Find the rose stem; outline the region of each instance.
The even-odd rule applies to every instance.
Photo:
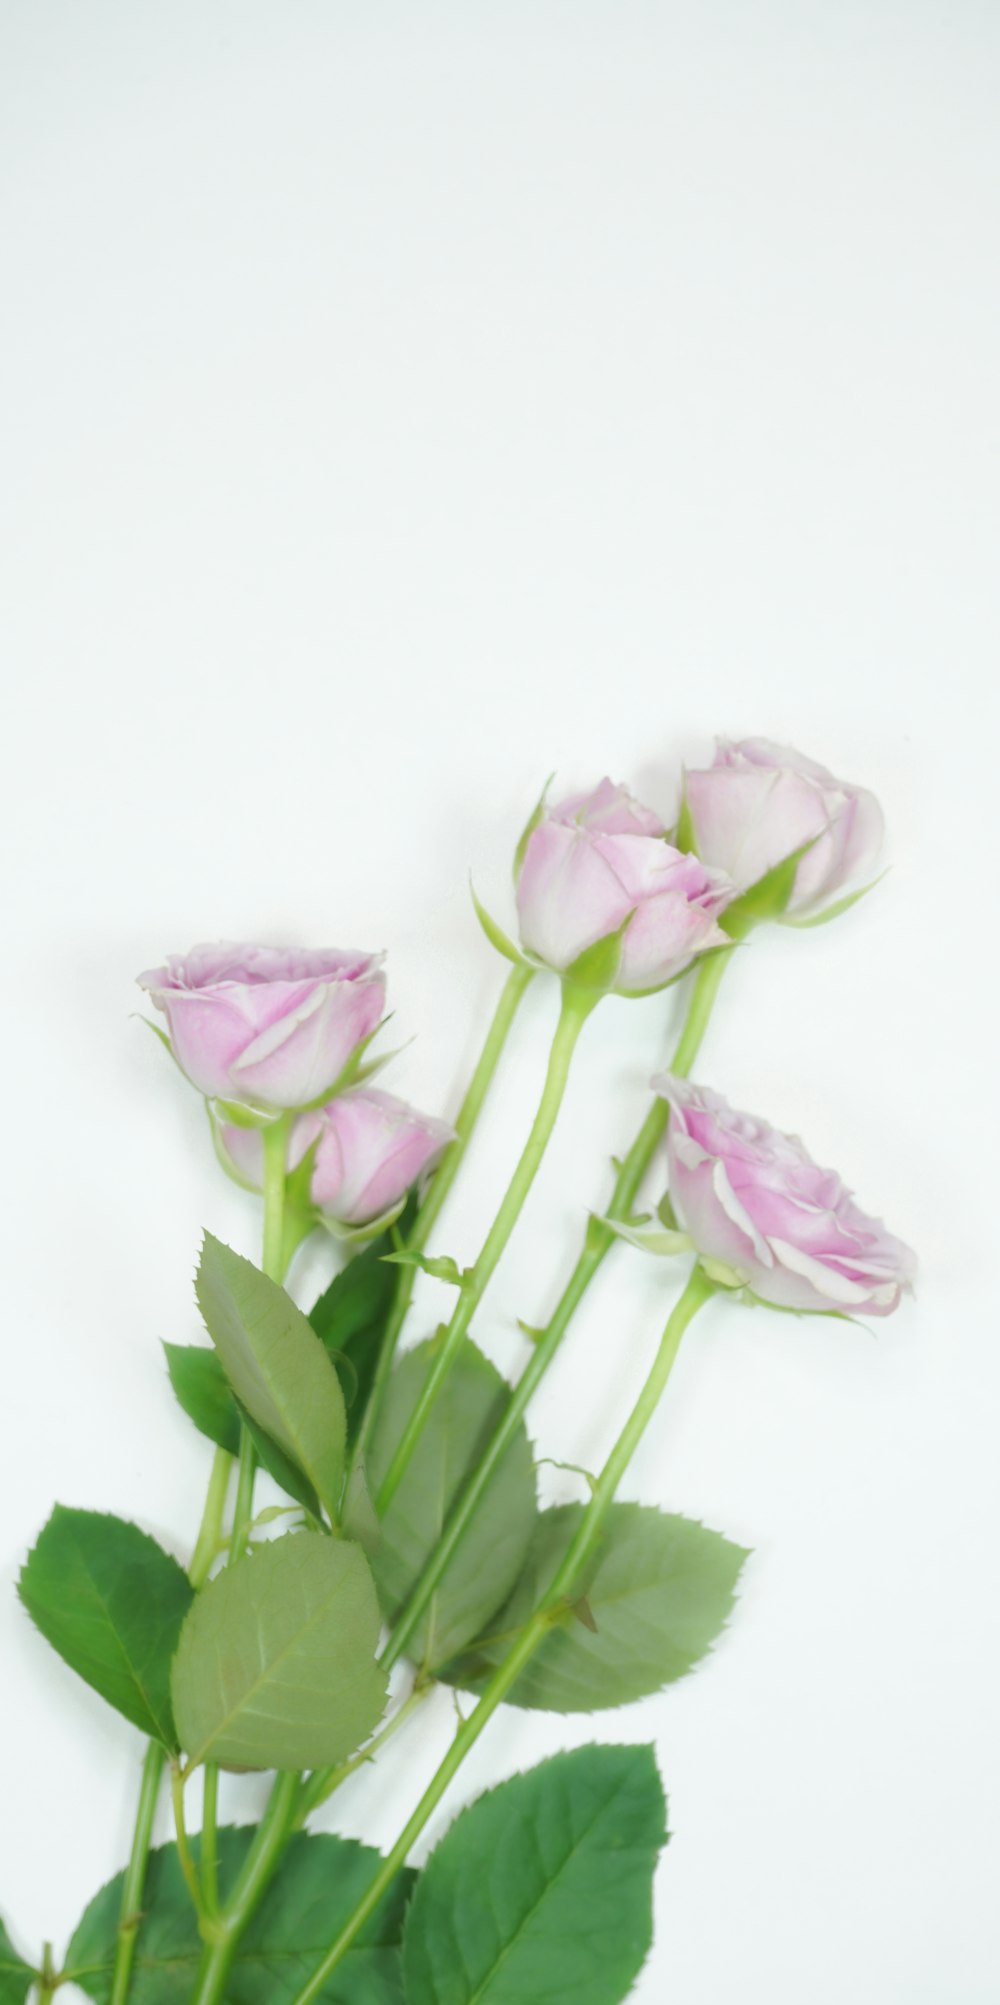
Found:
[[[714,1285],[697,1265],[666,1325],[654,1362],[638,1399],[597,1480],[574,1539],[542,1600],[488,1683],[473,1712],[458,1731],[443,1762],[358,1905],[313,1974],[288,2005],[313,2005],[329,1978],[384,1895],[471,1748],[553,1625],[562,1619],[576,1583],[596,1541],[619,1484],[665,1388],[685,1329],[714,1291]],[[196,2005],[209,2005],[209,2000],[199,1998]]]
[[[511,969],[500,996],[484,1045],[455,1121],[456,1136],[441,1155],[407,1240],[408,1251],[421,1252],[448,1196],[494,1076],[513,1020],[536,970],[520,963]],[[355,1463],[359,1462],[366,1446],[389,1379],[399,1338],[409,1308],[418,1269],[404,1265],[400,1270],[393,1305],[381,1343],[375,1375],[354,1451]]]

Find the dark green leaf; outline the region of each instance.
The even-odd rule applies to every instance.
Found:
[[[489,1792],[458,1817],[421,1874],[406,1919],[402,1949],[407,2005],[586,2005],[620,2005],[648,1954],[652,1936],[652,1879],[659,1850],[665,1841],[665,1804],[651,1748],[605,1746],[561,1754]]]
[[[318,1521],[323,1522],[320,1502],[313,1487],[301,1470],[265,1432],[247,1411],[236,1402],[238,1416],[246,1427],[262,1468],[282,1490],[300,1504]]]
[[[514,1705],[562,1712],[589,1711],[630,1703],[685,1675],[709,1651],[729,1616],[746,1551],[692,1520],[633,1503],[614,1504],[605,1521],[597,1554],[577,1585],[593,1623],[592,1629],[569,1609],[530,1661],[509,1696]],[[584,1506],[573,1504],[542,1512],[529,1559],[510,1599],[495,1622],[498,1635],[522,1627],[550,1583],[580,1523]],[[454,1681],[477,1686],[489,1665],[499,1660],[507,1644],[487,1642],[469,1654],[468,1677],[457,1667]]]
[[[401,1239],[404,1243],[416,1213],[416,1198],[412,1193],[393,1230],[381,1234],[346,1264],[311,1309],[308,1319],[327,1350],[339,1375],[346,1408],[348,1449],[354,1445],[371,1389],[389,1316],[395,1301],[400,1279],[383,1259]]]
[[[19,1596],[39,1630],[73,1670],[140,1729],[173,1750],[177,1743],[170,1698],[170,1665],[185,1616],[193,1601],[193,1590],[181,1566],[138,1526],[108,1515],[57,1506],[23,1567],[18,1585]]]
[[[34,1982],[37,1974],[15,1951],[2,1921],[0,1921],[0,2005],[23,2005]]]
[[[224,1766],[297,1769],[335,1764],[352,1752],[379,1722],[386,1698],[386,1675],[374,1661],[380,1626],[377,1600],[368,1564],[360,1547],[317,1532],[296,1532],[263,1544],[212,1580],[196,1599],[183,1628],[174,1661],[172,1686],[179,1735],[192,1764],[209,1758]]]
[[[308,1320],[280,1287],[250,1263],[206,1233],[195,1287],[204,1319],[236,1397],[279,1448],[303,1471],[332,1520],[337,1518],[344,1467],[346,1424],[344,1402],[335,1370]]]
[[[372,1561],[383,1608],[391,1620],[404,1604],[442,1530],[454,1502],[496,1428],[510,1391],[501,1377],[471,1342],[465,1341],[433,1407],[391,1504],[380,1519],[381,1539]],[[509,1593],[528,1552],[536,1519],[535,1482],[530,1447],[522,1424],[516,1434],[414,1636],[411,1654],[427,1663],[447,1660],[476,1635]],[[407,1353],[394,1369],[373,1435],[367,1464],[371,1494],[376,1497],[407,1420],[432,1368],[434,1343],[426,1343]]]
[[[277,1874],[247,1930],[226,1985],[226,2005],[289,2005],[378,1870],[379,1854],[365,1846],[336,1836],[299,1834],[292,1838]],[[173,1844],[151,1852],[144,1901],[144,1913],[129,1992],[130,2005],[189,2005],[203,1947]],[[403,1916],[414,1875],[403,1871],[321,1992],[322,2005],[404,2005],[399,1952]],[[66,1975],[98,2005],[109,2005],[123,1877],[119,1875],[101,1890],[85,1912],[68,1950]],[[224,1896],[241,1868],[254,1836],[252,1827],[224,1828],[218,1832],[220,1886]],[[198,1861],[201,1841],[194,1837],[191,1850]]]
[[[239,1415],[227,1380],[218,1356],[214,1350],[201,1346],[182,1346],[164,1343],[168,1372],[172,1388],[181,1407],[197,1428],[213,1442],[235,1456],[239,1450]]]

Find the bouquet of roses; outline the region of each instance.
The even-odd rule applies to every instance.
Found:
[[[201,946],[140,978],[166,1025],[157,1029],[180,1072],[204,1098],[221,1168],[264,1204],[260,1265],[205,1233],[195,1291],[208,1342],[165,1347],[172,1393],[215,1450],[201,1525],[186,1569],[132,1521],[57,1506],[20,1573],[20,1598],[44,1638],[147,1742],[129,1860],[86,1908],[60,1964],[47,1944],[33,1967],[0,1928],[0,2005],[47,1998],[70,1980],[100,2005],[565,2005],[616,2005],[631,1989],[651,1944],[651,1879],[666,1836],[664,1794],[651,1748],[587,1745],[506,1780],[461,1811],[418,1872],[410,1857],[469,1751],[503,1705],[570,1713],[622,1706],[683,1676],[705,1657],[728,1618],[745,1553],[713,1529],[618,1495],[637,1445],[652,1423],[685,1330],[711,1299],[842,1318],[889,1315],[913,1280],[913,1257],[801,1144],[690,1079],[718,992],[743,943],[765,921],[815,928],[863,896],[883,833],[876,800],[793,752],[756,740],[721,745],[710,768],[686,773],[675,827],[606,779],[588,793],[537,804],[515,850],[518,944],[476,903],[483,930],[511,967],[454,1125],[420,1114],[375,1084],[386,989],[380,955],[239,945]],[[609,1192],[596,1201],[561,1297],[510,1385],[470,1334],[483,1294],[515,1228],[560,1111],[578,1038],[603,996],[652,997],[683,979],[689,985],[683,1030]],[[528,1410],[598,1269],[619,1240],[659,1257],[669,1306],[655,1359],[623,1428],[581,1501],[539,1510]],[[538,1110],[475,1261],[464,1270],[438,1248],[434,1232],[528,984],[556,978],[561,1002]],[[393,1739],[438,1685],[454,1689],[457,1717],[450,1748],[386,1854],[309,1825],[363,1762],[393,1763]],[[298,1247],[322,1227],[338,1251],[335,1276],[307,1314],[286,1287]],[[219,1820],[220,1772],[251,1770],[274,1777],[256,1826]],[[399,1342],[421,1270],[454,1290],[449,1320],[405,1349]],[[176,1837],[154,1849],[156,1808],[169,1787]],[[282,1501],[257,1505],[259,1471]]]

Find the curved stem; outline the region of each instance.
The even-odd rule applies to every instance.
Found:
[[[166,1755],[160,1742],[150,1741],[145,1755],[130,1858],[124,1879],[118,1926],[115,1959],[109,2005],[125,2005],[141,1919],[141,1909],[154,1820]]]
[[[298,1802],[299,1777],[291,1772],[278,1774],[265,1812],[232,1892],[228,1896],[222,1916],[214,1921],[191,1998],[191,2005],[222,2005],[230,1971],[242,1935],[257,1909],[294,1827]]]
[[[442,1153],[407,1240],[408,1251],[422,1251],[448,1196],[495,1073],[517,1010],[535,972],[529,965],[514,965],[505,983],[476,1066],[455,1121],[455,1138]],[[355,1461],[360,1460],[369,1439],[390,1376],[400,1336],[410,1304],[418,1269],[401,1267],[392,1309],[382,1339],[375,1375],[355,1448]]]
[[[375,1500],[378,1514],[384,1513],[398,1488],[431,1409],[448,1374],[487,1285],[520,1214],[549,1141],[563,1098],[574,1048],[597,997],[565,986],[541,1098],[526,1144],[474,1266],[466,1276],[424,1386],[408,1418]]]
[[[439,1583],[452,1560],[487,1489],[510,1446],[530,1402],[553,1361],[575,1313],[616,1237],[608,1226],[596,1217],[588,1225],[584,1246],[556,1308],[536,1344],[506,1404],[502,1418],[457,1501],[435,1547],[393,1627],[382,1654],[382,1662],[390,1668],[405,1651]],[[665,1132],[669,1116],[667,1102],[656,1097],[618,1173],[606,1217],[624,1220],[631,1215],[644,1177]],[[697,970],[681,1035],[669,1069],[684,1077],[697,1055],[732,948],[707,956]]]
[[[200,1881],[191,1850],[186,1827],[184,1799],[184,1776],[177,1761],[171,1763],[171,1792],[173,1807],[178,1858],[187,1888],[200,1923],[205,1913]]]
[[[312,2005],[385,1893],[473,1745],[550,1629],[560,1620],[602,1527],[623,1473],[658,1404],[673,1365],[685,1329],[715,1288],[700,1268],[695,1268],[669,1319],[650,1374],[596,1484],[576,1534],[556,1574],[536,1610],[489,1681],[474,1710],[456,1734],[450,1750],[356,1909],[311,1977],[294,1996],[289,2005]]]
[[[188,1571],[192,1586],[197,1590],[205,1584],[212,1563],[219,1549],[233,1460],[232,1456],[220,1446],[215,1452],[201,1525]]]

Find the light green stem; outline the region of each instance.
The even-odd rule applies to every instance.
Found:
[[[191,1585],[198,1591],[205,1583],[212,1563],[219,1548],[233,1462],[231,1455],[220,1446],[215,1452],[202,1520],[196,1544],[188,1570]]]
[[[452,1367],[475,1312],[524,1205],[552,1133],[565,1092],[573,1052],[583,1025],[595,1005],[596,995],[565,986],[542,1093],[528,1139],[475,1264],[463,1281],[456,1306],[435,1352],[432,1367],[406,1423],[375,1500],[377,1512],[382,1516],[396,1493],[434,1403]]]
[[[235,1886],[226,1901],[223,1914],[214,1920],[207,1932],[210,1936],[191,1998],[191,2005],[223,2005],[229,1974],[242,1937],[265,1893],[295,1825],[300,1778],[292,1772],[279,1774]]]
[[[200,1882],[190,1847],[186,1825],[184,1798],[184,1776],[178,1761],[171,1763],[171,1788],[178,1858],[187,1889],[199,1920],[203,1919],[205,1912]]]
[[[455,1122],[455,1138],[442,1154],[407,1239],[407,1249],[416,1253],[423,1250],[451,1189],[492,1081],[517,1010],[535,971],[529,965],[514,965],[505,983],[475,1069]],[[354,1459],[360,1462],[385,1392],[415,1284],[417,1268],[405,1266],[400,1268],[393,1306],[383,1335],[373,1384],[357,1440]]]
[[[555,1311],[534,1346],[520,1378],[511,1391],[501,1419],[460,1496],[405,1605],[394,1623],[382,1654],[382,1662],[389,1668],[403,1655],[443,1575],[452,1562],[481,1501],[510,1446],[528,1406],[557,1353],[576,1310],[615,1240],[612,1230],[600,1220],[592,1219],[578,1260]],[[726,948],[703,959],[695,975],[684,1025],[669,1070],[684,1077],[697,1057],[724,970],[734,950]],[[669,1113],[667,1102],[657,1096],[618,1173],[606,1216],[623,1221],[631,1215],[644,1177],[666,1128]]]
[[[312,2005],[390,1886],[469,1751],[551,1628],[563,1618],[576,1585],[594,1546],[622,1476],[654,1412],[665,1387],[686,1327],[713,1291],[713,1285],[697,1266],[669,1319],[651,1373],[599,1477],[576,1534],[554,1578],[536,1610],[489,1681],[474,1710],[457,1733],[449,1751],[405,1827],[349,1919],[310,1978],[295,1995],[289,2005]]]
[[[202,1891],[205,1909],[210,1916],[217,1915],[219,1904],[218,1871],[218,1793],[219,1771],[216,1764],[206,1762],[203,1775],[203,1805],[200,1859]]]
[[[124,1879],[117,1934],[116,1951],[109,2005],[125,2005],[142,1914],[142,1903],[154,1820],[166,1755],[165,1748],[158,1742],[150,1740],[145,1755],[130,1858]]]

